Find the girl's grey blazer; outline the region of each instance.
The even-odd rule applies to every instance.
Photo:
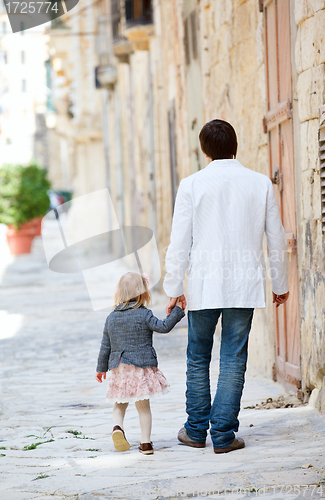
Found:
[[[106,320],[98,359],[97,372],[106,372],[118,366],[119,360],[124,363],[144,368],[145,367],[158,366],[156,350],[152,347],[152,339],[153,331],[161,333],[168,333],[185,314],[181,308],[176,305],[172,310],[169,316],[162,320],[160,320],[153,315],[152,311],[142,306],[136,309],[132,309],[135,303],[131,302],[125,307],[117,306],[114,311],[110,313]]]

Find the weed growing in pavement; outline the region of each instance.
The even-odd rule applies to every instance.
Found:
[[[29,437],[35,437],[37,439],[44,439],[46,435],[51,429],[53,427],[49,427],[43,434],[42,436],[30,435],[26,436]]]
[[[86,451],[90,451],[91,452],[96,451],[100,451],[100,449],[86,449]]]
[[[6,456],[6,454],[0,454],[0,456]]]
[[[97,458],[97,456],[89,456],[86,458]]]
[[[83,433],[81,431],[73,430],[69,430],[65,432],[75,435],[74,436],[82,435],[81,434]]]
[[[23,450],[25,451],[32,450],[36,449],[39,445],[47,443],[52,442],[55,440],[51,439],[49,440],[48,440],[44,442],[33,443],[30,445],[24,446]]]
[[[6,450],[6,447],[0,447],[0,450]]]
[[[32,480],[34,481],[36,480],[46,478],[51,476],[44,474],[42,474],[38,476],[34,479]]]
[[[73,434],[75,438],[80,439],[84,439],[95,440],[95,438],[91,438],[83,435],[81,438],[82,432],[78,431],[69,430],[65,432],[72,434]]]

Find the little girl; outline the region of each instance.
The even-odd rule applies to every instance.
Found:
[[[168,390],[168,383],[162,372],[158,369],[157,355],[152,343],[153,330],[160,333],[168,333],[185,314],[182,309],[182,303],[178,301],[168,317],[163,320],[158,320],[148,308],[151,298],[146,278],[134,272],[129,272],[120,278],[115,295],[115,308],[106,319],[98,360],[96,378],[98,382],[102,383],[102,377],[106,380],[106,371],[110,370],[108,382],[107,400],[115,403],[113,409],[113,428],[112,437],[116,451],[126,451],[131,447],[126,439],[123,427],[124,416],[129,402],[134,401],[138,412],[141,430],[141,439],[139,451],[144,454],[153,454],[153,449],[150,437],[152,421],[149,398],[158,393],[162,394]]]

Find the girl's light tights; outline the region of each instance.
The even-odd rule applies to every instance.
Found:
[[[124,429],[123,424],[126,410],[128,406],[128,403],[115,403],[113,409],[113,426],[119,425],[124,431]]]
[[[141,443],[150,443],[152,422],[152,418],[149,399],[142,400],[136,401],[135,405],[139,415],[139,419],[141,431]]]
[[[152,422],[152,418],[149,399],[142,400],[136,401],[135,405],[139,415],[139,419],[141,431],[141,443],[150,443]],[[124,430],[123,424],[124,420],[125,413],[129,403],[115,403],[113,409],[113,426],[118,425]]]

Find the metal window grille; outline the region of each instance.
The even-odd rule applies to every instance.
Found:
[[[321,199],[321,208],[322,216],[321,214],[322,226],[322,232],[325,233],[325,106],[323,106],[320,111],[320,117],[319,140],[319,153],[320,163]]]
[[[129,21],[134,19],[134,0],[125,0],[125,15],[126,21]]]

